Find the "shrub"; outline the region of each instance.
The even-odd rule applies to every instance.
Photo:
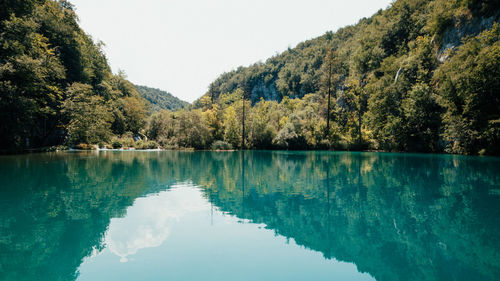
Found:
[[[211,148],[213,150],[229,150],[233,149],[232,145],[230,143],[223,141],[219,140],[212,143]]]
[[[112,145],[113,149],[118,149],[123,147],[122,143],[120,141],[116,140],[112,142]]]
[[[322,140],[317,144],[316,148],[320,150],[326,150],[330,149],[332,145],[331,144],[329,140],[328,139],[324,139]]]
[[[122,147],[127,148],[134,147],[135,145],[135,141],[134,141],[132,133],[128,132],[124,134],[119,139],[119,141],[122,145]]]
[[[89,150],[93,147],[90,145],[85,143],[81,143],[74,146],[75,149],[85,150]]]
[[[142,141],[137,141],[135,144],[135,148],[138,149],[154,149],[158,148],[159,145],[158,144],[156,141],[144,141],[140,140]]]

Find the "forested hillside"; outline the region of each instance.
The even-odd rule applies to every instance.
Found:
[[[302,43],[266,61],[223,74],[211,84],[207,93],[194,104],[200,111],[191,115],[218,116],[218,118],[208,117],[208,131],[205,146],[216,139],[223,139],[237,147],[241,147],[241,137],[243,133],[246,147],[316,148],[371,149],[398,151],[443,152],[466,154],[500,154],[500,47],[498,21],[500,9],[498,1],[410,0],[398,0],[386,10],[381,10],[371,17],[362,19],[356,24]],[[248,108],[245,116],[246,130],[243,130],[243,112],[241,103],[230,102],[241,98],[251,101],[254,107]],[[169,136],[177,136],[184,132],[171,132]]]
[[[66,1],[38,0],[3,0],[0,6],[0,151],[19,151],[24,149],[63,144],[73,145],[81,143],[90,144],[109,141],[113,135],[120,135],[126,132],[137,133],[145,125],[146,111],[146,102],[139,94],[132,83],[126,80],[123,74],[113,75],[102,51],[102,43],[95,43],[90,36],[80,29],[77,16],[72,5]]]
[[[183,148],[323,149],[378,150],[500,155],[500,32],[499,25],[500,5],[498,1],[460,0],[399,0],[369,18],[362,19],[356,24],[299,44],[265,61],[223,74],[210,85],[207,92],[191,106],[181,109],[186,104],[149,88],[133,86],[123,74],[113,75],[102,51],[102,43],[96,43],[78,25],[78,20],[72,5],[64,0],[8,0],[0,2],[0,151],[10,151],[62,144],[84,147],[88,144],[120,146]],[[150,138],[150,142],[136,144],[137,136]],[[152,103],[152,108],[139,92]]]
[[[189,104],[189,103],[181,100],[170,93],[162,90],[145,86],[135,85],[136,88],[140,95],[151,103],[151,107],[152,111],[158,111],[163,109],[170,110],[175,110],[183,108]]]

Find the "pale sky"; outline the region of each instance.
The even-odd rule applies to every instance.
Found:
[[[388,7],[392,0],[238,0],[72,0],[80,20],[80,26],[96,40],[102,40],[106,45],[105,52],[115,74],[120,69],[125,71],[130,81],[137,84],[163,89],[184,100],[191,102],[203,95],[207,90],[210,83],[221,74],[232,70],[241,65],[246,66],[266,59],[301,42],[321,35],[328,31],[334,31],[341,27],[357,23],[360,18],[370,16],[380,9]]]

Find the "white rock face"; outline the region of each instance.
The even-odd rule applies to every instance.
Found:
[[[460,26],[456,26],[448,29],[444,32],[442,40],[442,46],[438,53],[438,60],[443,63],[449,56],[450,52],[457,47],[462,44],[463,38],[467,36],[474,36],[478,34],[483,31],[492,27],[495,21],[495,17],[490,17],[488,18],[478,18],[470,21]]]

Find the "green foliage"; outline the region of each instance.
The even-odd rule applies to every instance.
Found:
[[[98,96],[93,95],[92,86],[78,83],[74,83],[68,90],[68,97],[64,102],[62,106],[62,113],[67,115],[70,121],[67,127],[69,139],[69,143],[82,143],[95,144],[102,140],[107,141],[110,136],[112,116],[107,107],[103,98]]]
[[[233,146],[225,141],[217,140],[211,145],[211,149],[214,150],[229,150],[233,149]]]
[[[151,104],[151,108],[153,112],[159,111],[163,109],[170,110],[175,110],[180,109],[186,107],[189,103],[181,100],[174,96],[170,93],[162,90],[144,86],[135,85],[135,87],[141,96],[147,100]]]
[[[273,140],[277,133],[277,129],[276,125],[279,120],[275,113],[279,113],[278,103],[274,101],[267,101],[261,100],[255,107],[251,109],[250,121],[249,134],[249,141],[254,148],[261,149],[268,149],[273,147]]]
[[[498,69],[497,24],[500,13],[496,1],[400,0],[391,4],[389,8],[355,24],[302,43],[266,61],[223,74],[210,85],[208,93],[193,105],[199,108],[206,108],[207,104],[220,103],[227,114],[224,124],[225,140],[237,145],[241,140],[237,119],[239,115],[225,108],[233,103],[237,108],[237,100],[228,94],[242,88],[254,106],[249,115],[249,146],[256,148],[279,147],[289,149],[315,148],[372,149],[403,151],[499,154],[499,124],[497,91],[499,80]],[[278,101],[274,114],[261,110],[262,101]]]
[[[407,145],[407,150],[412,151],[439,151],[439,134],[438,134],[441,123],[440,114],[441,111],[428,85],[424,83],[414,84],[412,89],[406,98],[402,102],[403,119],[405,120],[405,135],[408,137],[405,141]],[[425,145],[429,147],[420,147]]]
[[[443,136],[446,142],[446,150],[453,153],[475,154],[484,149],[489,154],[499,154],[500,130],[500,97],[498,93],[500,86],[500,31],[497,23],[491,30],[486,31],[475,37],[466,39],[463,45],[456,50],[454,55],[439,68],[435,76],[435,82],[440,104],[444,107],[445,111],[443,116],[444,130]]]
[[[110,144],[113,149],[121,149],[119,148],[128,149],[142,149],[140,150],[149,149],[156,149],[160,146],[157,142],[153,140],[141,139],[134,139],[134,134],[130,132],[128,132],[120,136],[114,136],[111,140]]]
[[[136,134],[144,127],[145,123],[146,114],[146,110],[144,102],[142,99],[131,97],[124,97],[116,100],[114,108],[116,113],[115,118],[115,123],[119,123],[114,127],[119,127],[114,132],[119,134],[128,131],[132,132]]]
[[[13,150],[61,144],[65,140],[71,145],[82,143],[95,143],[108,140],[112,134],[122,134],[127,131],[138,133],[144,126],[146,115],[145,103],[132,84],[121,75],[114,76],[102,51],[102,43],[94,43],[91,37],[83,32],[78,25],[78,20],[71,4],[66,1],[24,1],[10,0],[1,2],[0,23],[0,145],[3,149]]]
[[[159,145],[156,141],[144,141],[140,140],[136,142],[135,147],[137,149],[156,149],[160,146]]]
[[[200,110],[189,111],[181,110],[174,112],[163,110],[152,115],[149,120],[147,128],[147,135],[152,139],[157,141],[161,146],[169,148],[189,148],[202,149],[207,147],[211,144],[210,133],[210,129],[207,125]]]
[[[232,146],[235,147],[240,147],[241,141],[241,128],[239,123],[237,119],[235,107],[231,106],[226,109],[224,116],[224,123],[225,127],[224,134],[224,140]]]
[[[115,149],[120,148],[129,149],[135,147],[136,145],[133,135],[131,132],[127,132],[121,135],[111,137],[111,147]]]
[[[153,114],[149,119],[147,127],[147,135],[151,138],[157,140],[164,146],[168,144],[166,141],[169,139],[173,138],[176,131],[176,127],[174,123],[174,115],[171,111],[163,110]]]
[[[112,141],[112,145],[111,143],[113,149],[118,149],[123,147],[122,143],[118,140],[116,140]]]
[[[399,0],[368,18],[361,19],[358,23],[301,43],[266,61],[225,73],[210,84],[208,92],[191,106],[160,90],[131,84],[123,72],[113,75],[102,51],[102,43],[96,43],[80,29],[72,5],[66,1],[24,1],[10,0],[1,4],[0,25],[0,146],[10,150],[61,144],[66,140],[66,145],[104,143],[116,136],[128,134],[126,147],[134,147],[134,139],[148,137],[163,147],[207,149],[216,141],[223,141],[235,148],[273,149],[374,149],[396,151],[441,152],[468,154],[500,154],[499,77],[500,61],[498,21],[500,14],[496,1]]]

